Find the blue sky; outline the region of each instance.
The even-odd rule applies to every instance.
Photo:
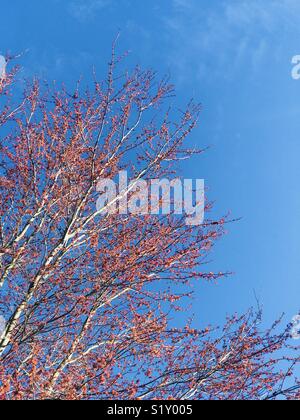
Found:
[[[194,309],[201,324],[222,322],[226,314],[236,311],[242,311],[255,304],[254,290],[264,307],[266,320],[270,321],[284,311],[288,322],[300,309],[300,196],[299,191],[300,169],[300,82],[291,78],[291,58],[300,52],[300,0],[150,0],[59,0],[37,1],[12,0],[1,5],[0,53],[28,51],[20,61],[23,76],[37,76],[51,80],[74,82],[82,75],[88,81],[93,65],[101,78],[109,57],[111,42],[120,29],[119,51],[130,50],[128,65],[138,64],[156,69],[161,75],[169,73],[177,88],[176,104],[183,107],[191,96],[202,102],[204,107],[200,125],[192,135],[191,143],[201,147],[211,146],[209,152],[192,160],[181,172],[186,177],[205,178],[210,198],[215,201],[215,213],[221,216],[231,210],[233,217],[243,217],[240,222],[229,226],[229,233],[216,247],[210,267],[217,270],[234,271],[235,275],[215,285],[200,284]]]

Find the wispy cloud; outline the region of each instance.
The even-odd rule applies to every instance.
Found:
[[[69,4],[68,9],[71,15],[78,20],[82,22],[88,21],[96,17],[97,12],[103,9],[110,4],[110,0],[74,0]]]
[[[207,4],[205,1],[193,0],[173,0],[172,12],[165,21],[171,41],[174,39],[179,48],[174,48],[170,58],[173,64],[177,66],[183,77],[187,77],[191,70],[201,78],[210,74],[228,77],[234,77],[235,70],[239,69],[246,61],[248,70],[256,72],[270,52],[275,56],[280,56],[279,50],[283,48],[284,35],[291,33],[300,35],[299,17],[300,9],[300,0],[221,0]]]

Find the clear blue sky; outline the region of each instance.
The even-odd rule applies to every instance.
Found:
[[[212,145],[208,154],[193,159],[183,173],[186,177],[205,178],[210,198],[216,201],[215,212],[221,216],[231,209],[232,217],[243,217],[242,221],[229,227],[229,233],[217,246],[212,258],[211,267],[220,270],[233,270],[235,275],[215,285],[201,285],[194,309],[201,324],[222,322],[226,314],[236,311],[242,311],[255,304],[254,290],[264,306],[266,319],[270,321],[283,311],[287,313],[287,322],[298,312],[300,305],[300,164],[300,82],[291,78],[291,57],[300,53],[300,0],[143,0],[29,0],[10,0],[1,4],[0,53],[9,51],[16,53],[29,49],[21,61],[23,76],[37,75],[52,80],[73,82],[81,75],[88,79],[94,64],[100,78],[109,58],[111,42],[120,28],[122,33],[119,45],[120,50],[131,50],[129,64],[137,63],[154,68],[162,75],[169,73],[177,88],[177,104],[182,107],[191,96],[201,101],[204,106],[201,123],[192,136],[191,142],[200,146]]]

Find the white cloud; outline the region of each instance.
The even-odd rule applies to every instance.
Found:
[[[214,76],[234,77],[235,71],[240,70],[241,65],[246,63],[248,71],[256,72],[262,64],[264,59],[270,54],[280,57],[284,48],[284,35],[291,34],[300,36],[299,16],[300,12],[300,0],[220,0],[216,2],[207,2],[203,0],[173,0],[173,10],[165,21],[170,34],[170,42],[175,39],[176,45],[172,50],[170,57],[171,64],[180,71],[183,77],[188,77],[191,71],[200,78],[209,74]]]
[[[94,18],[96,16],[97,12],[101,10],[111,3],[110,2],[109,0],[73,0],[69,6],[68,9],[71,15],[75,18],[82,22],[84,22]]]

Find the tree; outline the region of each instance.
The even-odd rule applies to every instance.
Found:
[[[292,376],[297,360],[288,345],[290,334],[289,329],[276,334],[277,323],[268,331],[260,332],[260,313],[230,317],[222,330],[194,330],[189,322],[184,328],[173,328],[170,321],[172,312],[180,310],[181,301],[191,297],[192,282],[215,280],[227,273],[206,273],[204,269],[207,256],[214,243],[223,235],[226,219],[205,221],[201,226],[187,226],[183,216],[122,216],[110,213],[96,207],[98,181],[104,178],[115,178],[120,170],[127,170],[135,180],[167,177],[174,173],[177,161],[191,156],[195,151],[188,149],[185,144],[198,119],[201,107],[193,102],[177,117],[164,105],[173,94],[173,87],[164,79],[158,83],[154,72],[137,69],[122,76],[116,74],[120,59],[113,50],[106,81],[99,82],[95,80],[92,87],[83,92],[80,85],[70,94],[66,88],[51,88],[36,81],[26,87],[23,98],[18,102],[14,95],[16,68],[0,80],[0,124],[1,128],[0,201],[0,312],[5,324],[0,332],[0,399],[156,399],[270,399],[299,397],[299,384],[285,386],[286,379]],[[289,364],[285,371],[280,370],[281,361]],[[206,210],[209,215],[210,206],[207,202]]]

